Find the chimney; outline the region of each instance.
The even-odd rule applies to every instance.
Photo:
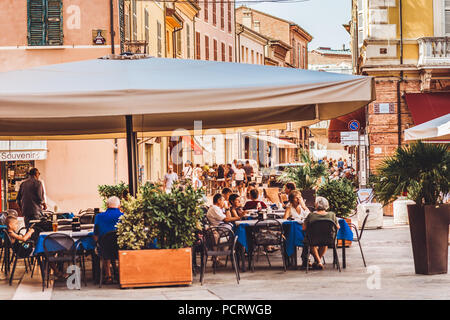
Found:
[[[260,21],[254,21],[254,29],[253,27],[254,31],[255,31],[259,33],[260,31]]]
[[[245,10],[243,13],[243,15],[242,24],[246,27],[252,29],[252,14],[250,10]]]

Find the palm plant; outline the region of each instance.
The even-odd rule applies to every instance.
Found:
[[[385,205],[389,204],[406,191],[409,198],[413,200],[419,205],[429,204],[434,205],[440,203],[440,195],[448,193],[450,189],[450,154],[448,145],[442,144],[424,143],[419,141],[407,146],[398,148],[393,156],[386,158],[382,163],[375,178],[374,189],[377,199]]]
[[[289,182],[294,182],[299,190],[311,189],[316,186],[320,178],[327,175],[327,168],[324,163],[320,164],[312,159],[307,151],[301,149],[300,154],[301,163],[302,162],[306,164],[303,166],[299,166],[286,169],[278,178],[278,182],[286,183]]]

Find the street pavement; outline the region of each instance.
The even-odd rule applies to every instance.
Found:
[[[69,290],[64,282],[56,282],[42,293],[39,273],[31,279],[29,274],[24,274],[24,268],[20,265],[13,286],[9,286],[6,280],[0,280],[0,300],[13,299],[87,299],[91,300],[102,299],[199,300],[260,300],[336,299],[450,299],[450,274],[428,276],[415,274],[408,225],[394,226],[392,218],[385,216],[383,229],[365,230],[363,235],[362,244],[368,268],[364,267],[357,243],[353,243],[352,247],[347,249],[347,268],[340,272],[332,267],[332,251],[328,251],[325,257],[327,263],[322,271],[311,270],[307,274],[300,270],[283,271],[280,254],[276,251],[270,258],[273,268],[269,268],[265,256],[260,256],[254,272],[248,271],[241,274],[241,280],[238,286],[230,263],[225,267],[220,268],[213,275],[209,261],[203,287],[199,282],[199,274],[194,279],[194,283],[190,286],[127,289],[120,289],[118,285],[105,285],[101,288],[89,282],[86,288],[82,282],[81,290]],[[337,250],[341,259],[341,249]]]

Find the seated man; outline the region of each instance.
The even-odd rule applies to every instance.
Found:
[[[97,214],[95,217],[94,226],[94,239],[97,241],[104,235],[109,232],[116,230],[116,225],[123,214],[120,210],[120,200],[117,196],[113,196],[107,199],[107,209],[105,212]],[[104,260],[103,268],[105,271],[105,284],[112,283],[111,270],[110,271],[111,264],[111,260]]]
[[[336,225],[337,229],[339,229],[339,224],[336,217],[335,213],[325,211],[329,209],[329,203],[327,199],[323,197],[317,196],[315,202],[315,212],[309,213],[305,220],[303,224],[303,230],[307,230],[309,224],[314,221],[321,220],[329,220],[333,221]],[[323,270],[323,265],[321,262],[322,258],[325,254],[327,250],[328,246],[322,246],[320,247],[312,247],[311,252],[315,260],[314,264],[312,265],[313,269],[319,270]]]
[[[259,196],[259,193],[257,189],[252,189],[250,192],[250,200],[245,203],[243,210],[247,210],[258,209],[258,208],[263,209],[267,209],[267,205],[262,201],[258,200]]]
[[[239,216],[235,217],[231,216],[231,213],[229,209],[224,210],[224,198],[222,194],[215,194],[213,198],[213,205],[209,209],[206,216],[212,227],[218,227],[222,223],[233,222],[241,219]]]

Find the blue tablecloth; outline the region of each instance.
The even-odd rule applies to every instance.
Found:
[[[4,239],[4,234],[3,230],[7,231],[7,226],[5,225],[0,225],[0,238],[3,239]]]
[[[76,244],[77,246],[80,241],[82,243],[81,244],[85,250],[91,250],[95,249],[96,245],[96,243],[93,237],[92,237],[95,233],[91,232],[87,235],[89,236],[81,237],[80,239],[76,240]],[[33,254],[35,255],[39,254],[44,253],[44,245],[43,247],[44,240],[47,235],[42,233],[39,237]],[[47,243],[47,249],[50,251],[55,251],[63,249],[59,244],[53,241]]]
[[[296,221],[284,221],[283,226],[287,226],[289,231],[286,236],[286,253],[290,256],[294,253],[295,247],[299,246],[303,247],[304,233],[302,229],[302,225]],[[344,240],[353,241],[353,233],[351,229],[347,223],[344,219],[337,219],[340,226],[337,235],[337,240]],[[235,233],[238,237],[238,241],[248,252],[247,233],[247,229],[250,225],[246,223],[240,223],[235,229]]]

